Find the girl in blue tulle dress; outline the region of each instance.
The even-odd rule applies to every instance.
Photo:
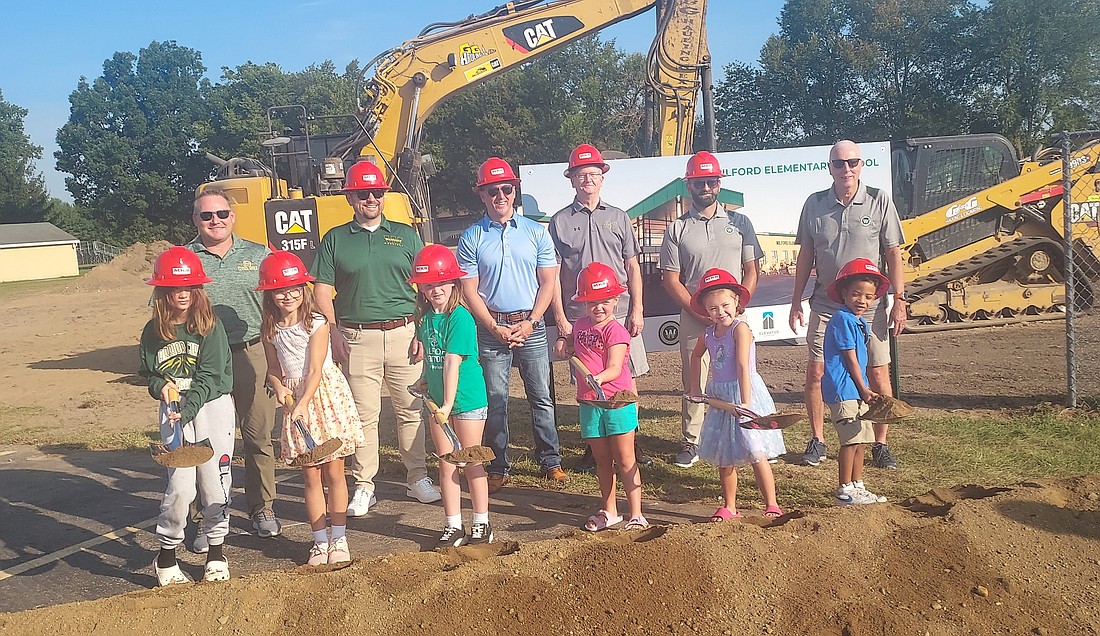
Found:
[[[708,316],[713,323],[699,340],[691,358],[692,372],[688,377],[697,378],[704,354],[709,352],[711,375],[705,395],[744,407],[760,415],[776,413],[775,405],[763,380],[756,370],[754,339],[750,327],[737,317],[748,303],[749,293],[731,273],[716,268],[705,273],[691,304],[697,313]],[[719,467],[724,503],[712,516],[712,521],[718,522],[741,516],[736,507],[737,466],[748,464],[752,466],[756,482],[765,503],[764,516],[777,517],[783,514],[777,503],[774,478],[768,459],[786,453],[782,436],[779,430],[752,430],[739,427],[736,415],[717,408],[709,408],[705,416],[699,439],[698,453],[700,458]],[[699,386],[689,388],[691,395],[700,395]]]

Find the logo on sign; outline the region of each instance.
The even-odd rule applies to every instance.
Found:
[[[296,267],[290,267],[282,270],[282,275],[288,277],[295,276],[299,274],[299,269]]]
[[[946,210],[945,217],[946,222],[953,222],[976,214],[983,210],[976,197],[972,197],[965,202],[953,205]]]
[[[264,205],[268,243],[276,249],[291,252],[298,256],[308,268],[313,261],[314,254],[320,241],[316,203],[314,198],[271,200]],[[298,274],[298,268],[294,267],[294,273]]]
[[[578,153],[578,159],[584,160],[586,159],[590,159],[592,156],[592,154],[588,152]]]
[[[185,265],[182,265],[177,267],[173,267],[171,271],[173,275],[182,276],[190,275],[191,271],[189,267]]]
[[[584,25],[580,20],[573,16],[560,16],[539,20],[532,20],[503,28],[503,35],[510,46],[520,53],[528,53],[549,43],[582,29]]]
[[[478,59],[496,52],[496,49],[484,49],[480,46],[474,43],[465,43],[460,48],[460,64],[464,66],[472,63]]]
[[[605,281],[600,281],[594,282],[591,286],[592,290],[604,289],[608,287],[608,281],[604,280]]]
[[[775,329],[775,321],[774,312],[768,311],[763,313],[762,318],[762,327],[765,332],[774,331]]]
[[[663,344],[670,346],[677,344],[678,340],[679,325],[677,321],[671,320],[662,324],[658,331],[658,337]]]

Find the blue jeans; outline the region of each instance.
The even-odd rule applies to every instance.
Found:
[[[483,369],[487,392],[488,408],[483,443],[495,452],[496,458],[486,467],[489,474],[507,474],[509,469],[507,450],[509,442],[508,414],[509,384],[513,359],[518,367],[530,408],[534,442],[534,456],[543,472],[561,466],[560,449],[555,422],[555,406],[550,393],[550,362],[545,326],[537,327],[523,346],[511,349],[479,324],[477,331],[480,361]]]

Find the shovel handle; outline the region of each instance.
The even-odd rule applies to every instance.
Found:
[[[317,445],[317,443],[306,428],[302,419],[300,418],[293,421],[298,431],[303,437],[308,451],[312,451]]]

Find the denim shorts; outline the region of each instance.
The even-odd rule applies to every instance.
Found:
[[[486,406],[481,408],[475,409],[461,413],[453,414],[450,416],[459,420],[483,420],[487,418],[488,411]]]
[[[613,435],[628,433],[638,428],[639,424],[637,404],[632,403],[616,409],[604,408],[581,402],[579,410],[580,437],[584,439],[595,438],[604,438]]]

